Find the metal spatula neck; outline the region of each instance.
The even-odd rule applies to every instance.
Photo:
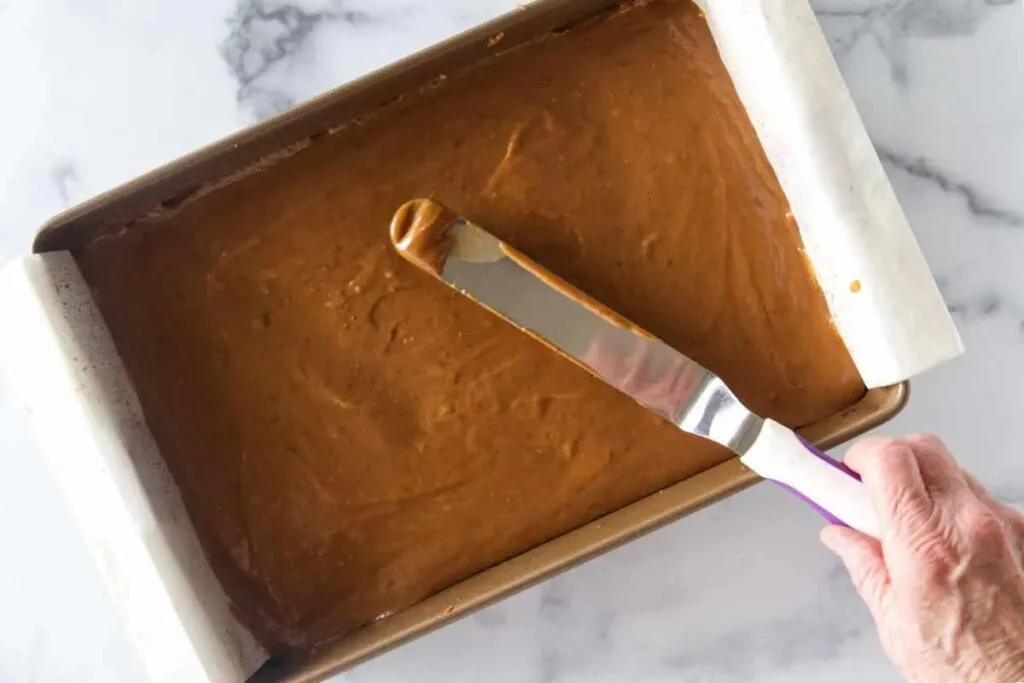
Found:
[[[680,406],[672,421],[682,430],[710,439],[741,455],[747,451],[756,439],[764,423],[763,419],[752,412],[740,401],[719,377],[708,373],[694,390],[688,405]]]

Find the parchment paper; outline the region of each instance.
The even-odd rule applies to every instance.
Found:
[[[806,0],[700,0],[724,62],[787,197],[836,325],[867,387],[891,385],[923,372],[964,352],[960,338],[812,11]]]
[[[27,407],[44,452],[76,518],[112,598],[119,609],[153,683],[227,683],[244,680],[266,657],[231,615],[226,598],[206,562],[178,494],[142,416],[140,406],[106,328],[69,253],[57,252],[23,258],[0,269],[0,365],[5,366],[15,396]],[[701,0],[721,53],[787,196],[837,326],[866,384],[871,388],[903,381],[963,352],[960,339],[806,0]]]
[[[120,613],[151,683],[228,683],[245,680],[267,658],[253,638],[232,616],[227,598],[208,565],[174,483],[142,415],[141,407],[106,327],[72,256],[65,251],[17,259],[0,269],[0,364],[15,396],[23,403],[51,470],[78,525],[110,597]]]

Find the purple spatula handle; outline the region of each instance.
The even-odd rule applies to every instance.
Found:
[[[854,528],[877,538],[878,534],[877,522],[866,491],[858,475],[843,464],[829,457],[785,427],[767,419],[758,438],[742,459],[745,464],[763,477],[790,491],[809,504],[830,522]]]
[[[822,461],[860,482],[860,476],[843,463],[832,458],[798,435],[795,435],[808,452]],[[780,487],[787,490],[802,500],[815,510],[830,523],[848,527],[850,526],[828,510],[820,506],[812,500],[792,487],[776,480],[768,480]]]
[[[788,491],[797,497],[801,499],[831,524],[849,527],[847,523],[837,517],[826,509],[819,506],[815,502],[792,487],[788,485],[775,480],[766,479],[781,488]]]
[[[862,481],[860,475],[851,469],[842,462],[831,457],[818,449],[812,444],[798,434],[793,434],[810,454],[814,456],[858,481]]]

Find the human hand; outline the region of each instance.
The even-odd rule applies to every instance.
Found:
[[[885,651],[910,683],[1024,683],[1024,571],[1020,560],[1024,535],[1024,516],[997,501],[958,466],[940,439],[929,436],[914,436],[901,439],[873,438],[854,445],[845,457],[846,464],[861,475],[872,501],[882,532],[880,542],[845,527],[831,526],[822,531],[822,542],[843,560],[858,591],[872,613]]]

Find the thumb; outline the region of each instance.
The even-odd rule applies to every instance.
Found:
[[[881,546],[877,541],[855,530],[840,526],[834,525],[822,529],[821,540],[824,545],[838,556],[846,567],[857,591],[877,621],[881,615],[890,590],[890,579],[888,569],[884,561]]]

